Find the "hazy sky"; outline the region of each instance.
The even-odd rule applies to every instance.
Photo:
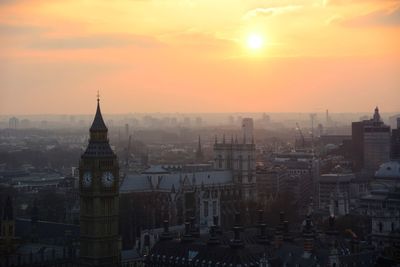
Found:
[[[34,0],[0,0],[0,114],[63,113],[94,113],[96,91],[100,90],[103,110],[107,113],[148,112],[315,112],[328,109],[332,112],[372,111],[377,104],[382,112],[400,111],[400,0],[394,0],[203,0]]]

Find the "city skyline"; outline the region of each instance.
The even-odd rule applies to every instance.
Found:
[[[291,1],[189,1],[121,1],[114,3],[106,1],[46,1],[33,2],[20,0],[0,2],[0,39],[3,45],[0,49],[0,113],[13,115],[32,114],[90,114],[96,93],[100,90],[104,109],[108,114],[141,113],[215,113],[238,112],[323,112],[326,108],[331,112],[368,112],[378,104],[383,113],[399,112],[397,98],[400,82],[398,71],[400,64],[400,4],[390,0],[338,1],[295,0]]]

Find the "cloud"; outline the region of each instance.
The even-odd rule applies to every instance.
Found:
[[[370,13],[365,15],[352,18],[348,19],[344,19],[336,20],[340,23],[345,26],[354,27],[364,27],[379,26],[396,27],[400,27],[400,5],[394,9],[390,10],[381,10]]]
[[[102,34],[97,35],[77,36],[68,37],[56,38],[42,38],[31,42],[27,47],[40,50],[59,49],[91,49],[113,47],[117,47],[134,46],[144,48],[149,48],[162,46],[162,43],[152,38],[145,36],[134,35]]]
[[[286,6],[271,7],[261,8],[257,8],[250,10],[245,14],[243,18],[246,19],[250,19],[259,16],[270,16],[283,14],[293,12],[303,8],[303,6],[301,5],[290,5]]]
[[[331,5],[331,6],[336,5],[347,5],[352,4],[369,3],[374,3],[391,2],[395,2],[398,0],[322,0],[324,5],[326,6]]]
[[[180,46],[197,48],[202,50],[207,49],[219,50],[223,50],[227,49],[233,45],[233,40],[220,37],[216,34],[212,32],[205,32],[192,28],[190,28],[182,31],[172,32],[162,35],[163,40],[167,40],[167,43],[171,43],[176,44]]]
[[[49,30],[48,28],[38,26],[30,25],[17,25],[13,24],[1,23],[0,26],[0,35],[14,35],[25,34],[38,33],[42,33]]]

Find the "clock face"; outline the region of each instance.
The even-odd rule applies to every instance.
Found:
[[[91,185],[92,181],[92,175],[90,171],[85,171],[83,175],[83,179],[82,182],[83,186],[88,187]]]
[[[109,187],[113,185],[114,180],[114,176],[111,172],[107,171],[108,172],[104,172],[102,176],[102,182],[104,186]]]

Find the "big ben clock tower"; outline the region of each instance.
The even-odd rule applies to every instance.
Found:
[[[90,129],[90,137],[88,145],[80,160],[79,169],[80,209],[80,260],[81,266],[118,266],[120,263],[120,255],[119,216],[119,170],[117,158],[110,146],[108,138],[108,130],[101,115],[99,99],[98,97],[97,109],[95,117]]]

